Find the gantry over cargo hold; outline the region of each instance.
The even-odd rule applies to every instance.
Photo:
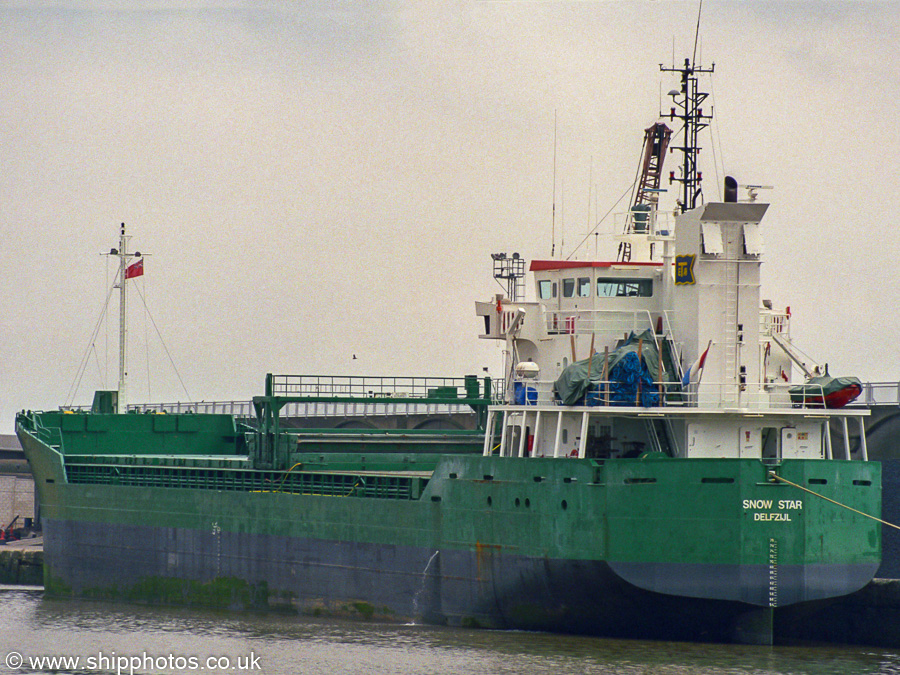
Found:
[[[760,299],[761,225],[767,205],[732,201],[684,205],[684,212],[669,218],[648,198],[624,215],[620,240],[629,250],[616,261],[533,260],[536,301],[521,298],[524,259],[494,255],[495,275],[509,283],[509,291],[477,306],[486,339],[503,340],[509,357],[504,379],[419,379],[268,376],[251,426],[224,415],[114,413],[111,394],[101,395],[92,411],[22,412],[16,430],[34,471],[42,504],[47,594],[227,606],[277,607],[454,624],[631,636],[770,642],[780,615],[857,590],[873,578],[880,556],[880,490],[880,468],[866,460],[861,411],[831,408],[821,379],[792,386],[795,354],[790,342],[790,316]],[[447,417],[447,428],[337,428],[333,421],[291,426],[285,411],[322,404],[368,406],[373,416],[397,406],[430,406]],[[688,62],[681,72],[683,121],[696,124],[697,74]],[[857,459],[851,459],[850,428],[859,433]],[[471,411],[469,429],[457,423],[462,409]],[[683,182],[696,198],[696,177]]]

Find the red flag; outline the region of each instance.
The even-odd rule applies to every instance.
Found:
[[[136,277],[142,276],[144,272],[143,261],[142,257],[135,262],[127,267],[125,273],[125,280]]]

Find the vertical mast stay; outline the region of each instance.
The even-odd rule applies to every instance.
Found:
[[[694,65],[688,57],[681,68],[668,68],[660,64],[660,71],[665,72],[676,72],[681,74],[681,89],[668,92],[675,104],[667,116],[661,113],[661,117],[668,116],[670,120],[679,119],[682,124],[682,145],[674,148],[684,153],[680,177],[676,176],[674,171],[670,172],[669,181],[682,183],[682,196],[678,204],[682,213],[695,207],[702,193],[702,174],[697,167],[697,156],[700,150],[698,143],[699,132],[708,126],[713,114],[703,114],[701,106],[709,94],[698,89],[698,73],[714,73],[715,63],[709,69]]]

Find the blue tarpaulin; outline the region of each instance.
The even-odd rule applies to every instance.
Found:
[[[514,382],[514,404],[519,405],[536,405],[538,396],[537,388],[528,386],[520,382]]]
[[[659,371],[659,354],[655,337],[649,330],[639,334],[632,333],[622,345],[609,355],[609,401],[611,405],[634,406],[638,398],[638,384],[640,381],[640,406],[651,407],[660,405],[657,385],[654,377]],[[574,363],[565,369],[554,385],[555,391],[563,405],[601,405],[606,403],[607,392],[603,383],[604,354],[595,354],[592,358]],[[664,370],[663,379],[667,381],[670,376]],[[641,359],[637,357],[640,343]]]

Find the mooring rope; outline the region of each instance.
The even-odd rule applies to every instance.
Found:
[[[790,481],[780,476],[772,471],[768,472],[769,477],[795,487],[808,493],[821,498],[838,506],[849,510],[853,512],[876,521],[884,525],[889,526],[900,531],[900,526],[881,519],[848,506],[800,485]]]

